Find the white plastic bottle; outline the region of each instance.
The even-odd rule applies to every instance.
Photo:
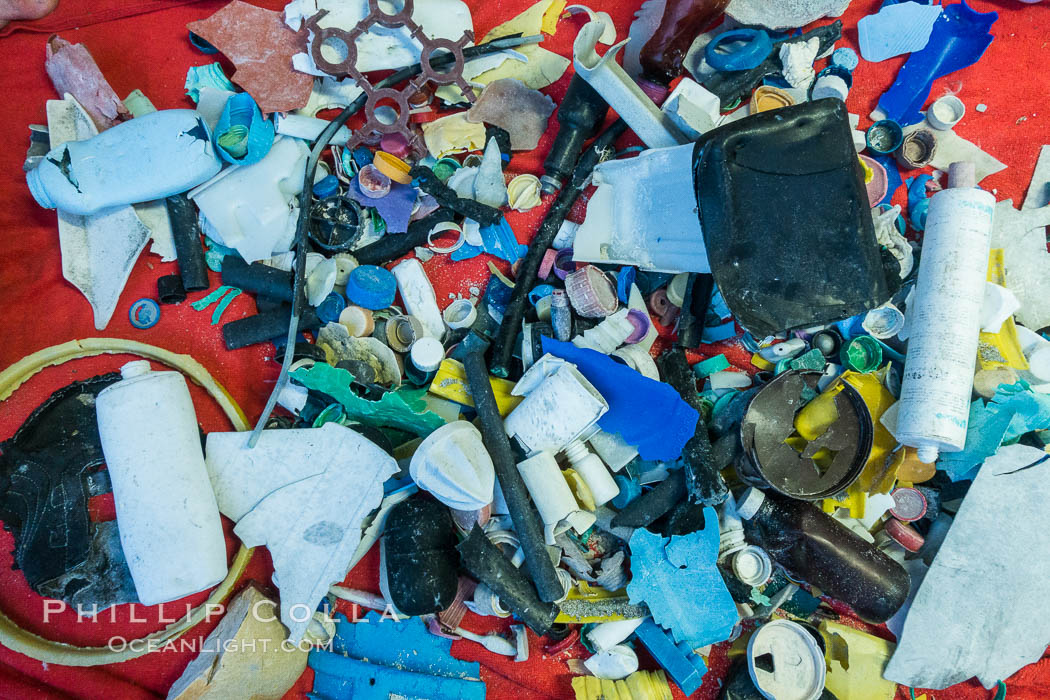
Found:
[[[99,392],[96,407],[101,443],[112,485],[122,546],[141,604],[152,605],[175,600],[217,585],[227,574],[226,546],[218,508],[206,468],[193,404],[184,377],[178,372],[152,372],[147,361],[134,361],[121,367],[122,380]]]
[[[62,144],[47,154],[36,168],[26,174],[27,184],[33,196],[42,207],[85,215],[116,206],[155,200],[188,190],[218,174],[222,164],[214,149],[208,127],[196,111],[184,109],[157,111],[119,124],[91,138]]]
[[[911,330],[901,388],[896,437],[902,444],[918,448],[918,458],[925,463],[935,462],[940,452],[960,451],[965,444],[980,328],[980,313],[984,295],[995,199],[993,195],[975,187],[972,163],[956,163],[951,166],[949,187],[931,198],[914,297],[908,309],[908,322]]]

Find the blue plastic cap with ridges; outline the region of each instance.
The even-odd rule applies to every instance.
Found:
[[[362,265],[355,268],[351,272],[346,285],[346,296],[349,301],[361,307],[373,310],[385,309],[393,303],[396,293],[397,286],[395,276],[385,268],[369,265]]]

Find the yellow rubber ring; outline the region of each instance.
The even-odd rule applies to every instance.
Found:
[[[0,645],[41,662],[80,667],[119,663],[159,650],[203,620],[207,614],[225,601],[249,563],[254,549],[241,545],[224,580],[214,589],[205,602],[174,623],[139,640],[131,640],[119,650],[108,647],[82,647],[46,639],[23,629],[0,611]],[[243,431],[252,429],[246,416],[226,389],[216,381],[201,364],[188,355],[182,355],[150,345],[130,340],[110,338],[92,338],[73,341],[43,349],[24,358],[0,373],[0,401],[6,400],[21,385],[44,368],[83,358],[105,354],[133,354],[165,365],[181,372],[205,390],[219,405],[236,430]]]

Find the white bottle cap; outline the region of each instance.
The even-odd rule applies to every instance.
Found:
[[[750,520],[757,512],[765,500],[765,494],[757,488],[749,487],[737,501],[736,505],[737,513],[741,519]]]
[[[414,366],[423,372],[432,372],[437,370],[444,359],[444,348],[440,341],[432,337],[426,336],[419,339],[412,343],[409,352],[410,359]]]
[[[771,559],[765,551],[759,547],[750,544],[736,553],[732,561],[732,568],[734,573],[740,581],[749,586],[759,586],[765,583],[772,576],[773,568]]]

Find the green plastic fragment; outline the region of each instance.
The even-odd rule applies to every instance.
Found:
[[[318,428],[330,422],[341,422],[345,416],[345,411],[342,405],[338,403],[334,403],[322,410],[315,419],[312,425],[313,428]]]
[[[823,354],[817,349],[812,349],[789,362],[789,367],[793,370],[813,370],[822,371],[826,364],[826,360]]]
[[[765,595],[758,588],[752,587],[750,593],[750,597],[751,601],[758,605],[765,606],[771,605],[771,599]]]
[[[1001,680],[997,682],[997,691],[995,696],[993,700],[1005,700],[1007,692],[1006,684]]]
[[[342,404],[347,418],[378,428],[390,427],[397,428],[421,437],[425,437],[446,423],[444,419],[429,410],[424,399],[426,389],[401,389],[385,393],[379,401],[373,401],[359,397],[350,387],[354,377],[351,372],[318,362],[308,368],[295,369],[290,377],[306,387],[326,394]]]
[[[230,287],[230,293],[220,300],[213,312],[211,320],[211,325],[216,325],[218,324],[223,313],[230,304],[241,292],[239,288]]]
[[[248,144],[249,126],[237,124],[233,125],[216,139],[217,145],[223,149],[232,157],[237,159],[242,158],[248,153]]]
[[[724,354],[719,354],[701,361],[693,365],[694,374],[701,379],[713,374],[729,368],[730,364]]]
[[[195,103],[199,101],[199,91],[201,87],[206,87],[235,92],[237,89],[225,75],[220,63],[215,62],[207,65],[192,67],[188,70],[184,86],[186,94],[190,96]]]
[[[191,304],[191,308],[197,311],[201,311],[217,301],[219,302],[213,312],[211,320],[211,325],[217,325],[224,311],[234,299],[243,291],[233,286],[220,286],[212,292]]]

